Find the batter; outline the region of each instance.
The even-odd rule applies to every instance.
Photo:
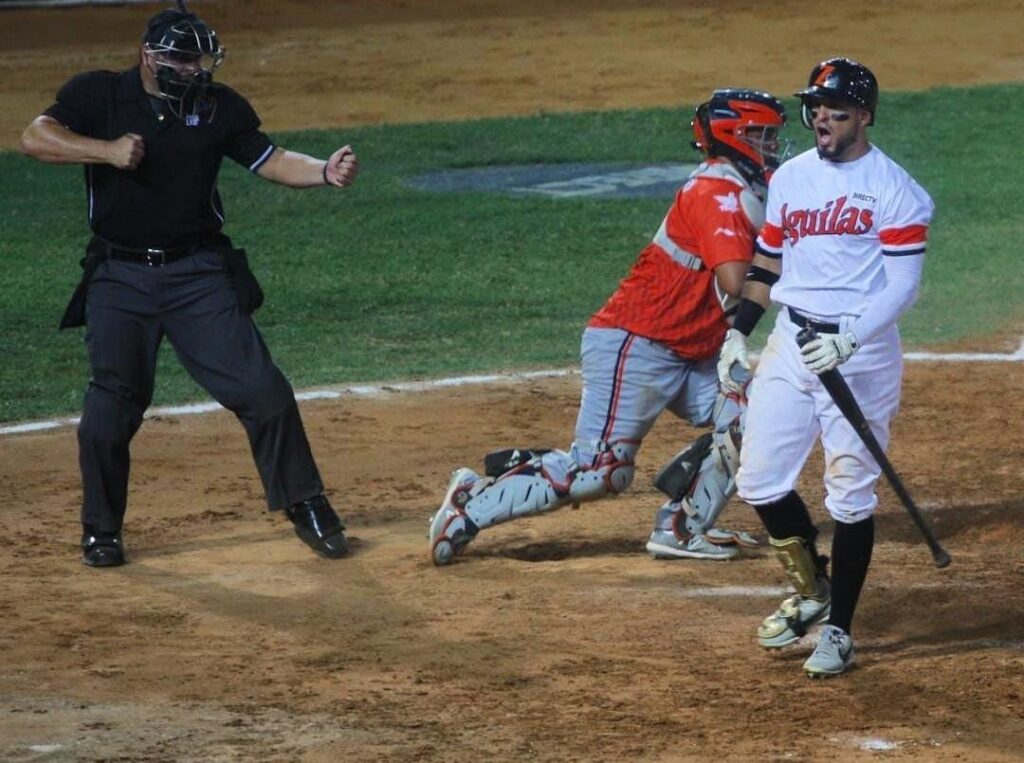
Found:
[[[735,386],[729,371],[735,363],[747,369],[746,339],[771,299],[782,307],[750,387],[744,446],[737,481],[740,497],[755,507],[797,592],[764,621],[756,634],[761,645],[772,650],[796,642],[813,625],[828,618],[818,645],[803,667],[810,676],[834,675],[847,670],[854,658],[851,624],[870,561],[874,539],[875,485],[881,470],[816,376],[842,364],[842,372],[881,446],[887,446],[890,422],[898,410],[903,358],[896,321],[917,297],[933,201],[908,173],[868,141],[868,127],[874,123],[878,91],[876,77],[863,65],[845,58],[833,58],[814,66],[807,88],[799,92],[802,122],[815,133],[816,146],[779,168],[769,187],[766,216],[737,315],[723,346],[719,371],[723,386]],[[827,560],[815,548],[816,529],[794,486],[816,439],[821,439],[825,457],[826,508],[834,521],[831,582],[827,574]],[[794,338],[801,328],[810,326],[819,336],[801,349]]]

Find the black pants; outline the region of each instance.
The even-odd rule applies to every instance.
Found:
[[[206,249],[161,267],[109,259],[101,264],[88,285],[86,342],[92,371],[78,433],[83,489],[82,523],[97,531],[119,532],[126,508],[130,464],[129,445],[152,398],[158,346],[165,334],[189,375],[223,406],[235,413],[245,428],[270,509],[279,509],[322,493],[323,486],[309,446],[291,386],[273,362],[261,336],[248,314],[239,308],[233,284],[220,254]]]

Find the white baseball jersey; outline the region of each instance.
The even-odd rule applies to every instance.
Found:
[[[813,148],[780,166],[769,186],[765,223],[757,241],[758,252],[770,257],[784,257],[781,277],[771,290],[771,300],[823,320],[862,314],[871,296],[881,291],[886,283],[882,256],[924,254],[928,228],[935,207],[930,197],[910,175],[874,145],[862,158],[848,162],[833,162],[821,159]]]
[[[770,181],[765,222],[756,245],[761,254],[782,259],[782,274],[771,290],[772,300],[813,318],[849,329],[855,323],[884,321],[863,334],[861,347],[840,369],[883,449],[888,443],[890,421],[898,410],[903,360],[895,318],[908,301],[897,293],[889,304],[882,305],[887,280],[885,258],[923,254],[934,205],[926,192],[901,168],[874,146],[867,154],[851,162],[823,161],[813,148],[781,166]],[[736,478],[740,497],[755,505],[773,503],[793,489],[816,439],[821,438],[825,461],[826,507],[835,520],[851,524],[869,517],[877,505],[876,484],[881,469],[818,379],[803,363],[796,340],[798,328],[785,309],[779,313],[751,385],[740,469]],[[921,270],[910,268],[915,286]]]

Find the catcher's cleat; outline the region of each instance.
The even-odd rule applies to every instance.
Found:
[[[105,533],[84,529],[81,542],[83,553],[82,561],[85,565],[93,567],[111,567],[122,566],[125,562],[124,545],[121,533]]]
[[[830,591],[827,580],[822,580],[823,588],[819,597],[807,597],[797,594],[785,599],[776,611],[765,619],[757,631],[757,638],[760,645],[767,649],[778,649],[794,643],[804,636],[811,627],[827,619],[830,612]]]
[[[449,564],[478,533],[478,528],[464,512],[464,508],[470,497],[472,488],[480,481],[479,475],[469,468],[460,468],[453,473],[444,499],[440,507],[430,520],[428,537],[434,564],[440,566]]]
[[[693,535],[686,539],[679,538],[671,531],[657,529],[652,532],[645,549],[656,559],[690,558],[708,560],[728,560],[734,558],[738,555],[738,551],[733,545],[722,545],[711,542],[703,535]]]
[[[844,672],[852,665],[854,658],[854,650],[851,636],[839,627],[827,624],[822,631],[820,639],[814,651],[804,664],[803,669],[810,678],[822,678],[838,675]]]
[[[757,548],[761,545],[753,536],[746,532],[735,530],[724,530],[717,528],[712,528],[706,531],[705,536],[708,541],[717,545],[737,545],[744,548]]]
[[[344,532],[345,527],[325,496],[321,495],[296,504],[286,509],[286,515],[292,521],[296,535],[320,556],[331,559],[341,558],[348,554],[349,548]]]

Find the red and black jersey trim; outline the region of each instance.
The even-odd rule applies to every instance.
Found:
[[[928,230],[928,225],[916,224],[882,230],[879,235],[883,254],[889,256],[897,256],[917,255],[925,253]]]

